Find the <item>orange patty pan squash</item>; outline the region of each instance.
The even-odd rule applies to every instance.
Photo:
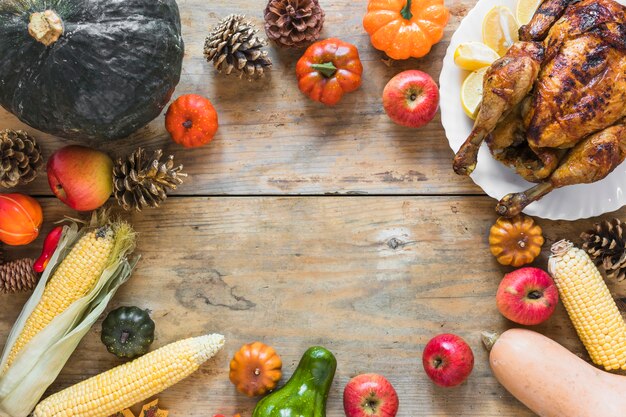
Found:
[[[300,90],[312,99],[328,106],[332,106],[338,103],[345,94],[356,90],[360,87],[363,68],[357,48],[353,45],[334,38],[330,38],[313,44],[306,51],[295,66]]]
[[[371,42],[375,48],[385,52],[390,58],[398,60],[422,57],[429,53],[432,47],[441,40],[450,15],[448,10],[444,5],[444,0],[369,0],[368,9],[363,21],[363,26],[371,38]]]

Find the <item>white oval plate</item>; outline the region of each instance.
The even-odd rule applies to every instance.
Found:
[[[460,102],[461,85],[468,72],[457,67],[454,62],[454,52],[459,44],[468,41],[482,41],[481,31],[483,18],[491,8],[497,5],[507,6],[515,13],[517,0],[479,0],[477,4],[462,21],[458,29],[453,35],[444,60],[440,80],[441,110],[443,126],[452,151],[457,152],[471,131],[474,122],[465,115]],[[553,191],[541,200],[530,205],[523,211],[527,214],[553,220],[574,220],[596,216],[619,209],[626,204],[626,197],[622,188],[626,183],[626,162],[603,180],[592,184],[574,185]],[[508,193],[521,191],[534,186],[492,158],[486,146],[479,153],[477,167],[471,176],[472,180],[490,196],[499,200]],[[621,4],[626,4],[626,0],[619,0]],[[452,160],[449,167],[452,169]]]

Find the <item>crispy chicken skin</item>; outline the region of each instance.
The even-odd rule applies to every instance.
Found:
[[[517,42],[509,50],[506,55],[493,63],[485,75],[483,86],[483,99],[471,133],[456,155],[453,166],[456,173],[460,175],[469,175],[475,168],[479,148],[483,141],[510,112],[529,94],[539,73],[545,50],[541,44],[533,42]]]
[[[569,7],[561,19],[552,27],[546,40],[546,60],[538,79],[532,105],[525,119],[527,130],[527,140],[532,148],[571,148],[588,135],[610,126],[626,115],[626,43],[625,8],[610,0],[586,0]]]
[[[519,37],[521,41],[543,41],[547,35],[550,29],[557,20],[561,17],[572,0],[545,0],[541,4],[528,24],[521,27],[519,31]]]

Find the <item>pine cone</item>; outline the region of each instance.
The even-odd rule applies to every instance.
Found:
[[[38,276],[33,269],[34,259],[18,259],[20,260],[11,261],[4,264],[0,265],[0,292],[5,294],[33,290],[37,284],[38,280]]]
[[[160,162],[163,153],[160,149],[155,151],[149,158],[143,148],[139,148],[125,159],[119,158],[116,163],[113,170],[114,195],[120,205],[127,211],[134,209],[140,211],[146,207],[158,207],[167,197],[167,191],[174,190],[183,183],[183,179],[188,175],[182,172],[183,165],[174,166],[173,155],[169,156],[165,162]]]
[[[204,55],[208,62],[212,61],[218,72],[228,74],[238,74],[241,79],[244,75],[250,80],[263,77],[265,69],[271,67],[272,63],[268,56],[268,52],[262,49],[268,43],[263,39],[259,38],[257,34],[258,30],[254,28],[251,22],[245,20],[245,15],[230,15],[221,21],[211,32],[206,39],[204,49]]]
[[[626,229],[626,223],[622,223],[619,219],[613,219],[609,221],[606,220],[594,225],[594,228],[581,234],[583,241],[582,247],[596,263],[601,264],[604,268],[608,278],[614,278],[620,281],[626,279],[626,243],[624,240],[624,232]]]
[[[41,155],[41,150],[35,139],[25,132],[20,130],[16,131],[7,129],[0,131],[0,187],[11,188],[21,184],[26,184],[34,180],[37,174],[37,170],[43,165],[43,159]]]
[[[299,48],[307,45],[315,41],[319,38],[325,19],[325,14],[323,10],[320,6],[318,0],[270,0],[265,10],[265,30],[269,39],[284,47],[290,47]]]

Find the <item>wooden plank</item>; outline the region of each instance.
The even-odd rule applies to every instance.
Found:
[[[367,2],[320,0],[327,16],[323,37],[337,37],[358,45],[366,70],[363,87],[334,108],[326,108],[310,101],[298,91],[294,67],[302,52],[269,48],[275,65],[268,78],[255,84],[221,76],[203,58],[204,40],[210,29],[222,17],[231,13],[245,13],[262,29],[265,0],[234,0],[230,1],[182,0],[180,4],[186,50],[182,78],[175,94],[198,93],[212,99],[219,113],[221,128],[213,143],[201,149],[185,150],[171,142],[165,129],[163,115],[128,139],[101,146],[115,156],[129,154],[139,145],[151,148],[163,147],[184,163],[192,178],[178,192],[185,195],[245,194],[297,194],[352,193],[399,194],[482,193],[470,180],[456,176],[451,169],[452,154],[438,116],[431,124],[419,131],[395,126],[383,112],[381,98],[382,90],[391,77],[404,69],[421,69],[438,78],[448,41],[461,19],[476,0],[449,0],[452,16],[444,38],[425,59],[389,63],[383,54],[373,49],[361,25]],[[68,141],[38,133],[46,157]],[[26,128],[12,116],[0,109],[0,128]],[[40,195],[50,193],[43,174],[28,191]]]
[[[215,413],[250,415],[255,402],[237,394],[228,380],[228,361],[240,344],[259,339],[273,345],[283,357],[286,376],[291,374],[303,350],[318,343],[334,351],[340,364],[330,398],[328,417],[342,417],[341,392],[350,377],[363,372],[384,373],[395,385],[402,401],[399,416],[531,416],[530,412],[503,390],[491,375],[480,341],[480,330],[503,330],[511,326],[496,310],[494,295],[501,276],[510,269],[500,267],[488,251],[487,232],[494,220],[492,212],[494,201],[485,197],[332,197],[312,198],[284,197],[280,198],[172,198],[160,209],[134,215],[130,219],[139,233],[138,253],[143,256],[131,281],[120,290],[109,309],[122,305],[135,305],[150,309],[158,327],[154,348],[184,337],[217,331],[227,336],[226,350],[194,376],[161,395],[162,403],[176,416],[206,416]],[[440,332],[454,332],[469,340],[476,357],[476,367],[468,382],[458,388],[446,390],[434,387],[421,369],[420,354],[429,338]],[[55,391],[119,364],[100,344],[98,323],[83,341],[50,392]],[[560,305],[551,321],[537,328],[578,354],[587,357]],[[592,220],[573,222],[540,221],[548,240],[537,266],[545,267],[549,244],[563,237],[577,240],[578,234],[592,224]],[[27,296],[1,296],[0,331],[2,343]],[[43,199],[47,226],[70,212],[54,199]],[[33,247],[7,251],[10,257],[34,253],[42,243],[40,238]],[[626,284],[611,285],[615,296],[626,296]],[[626,208],[616,214],[626,217]]]

